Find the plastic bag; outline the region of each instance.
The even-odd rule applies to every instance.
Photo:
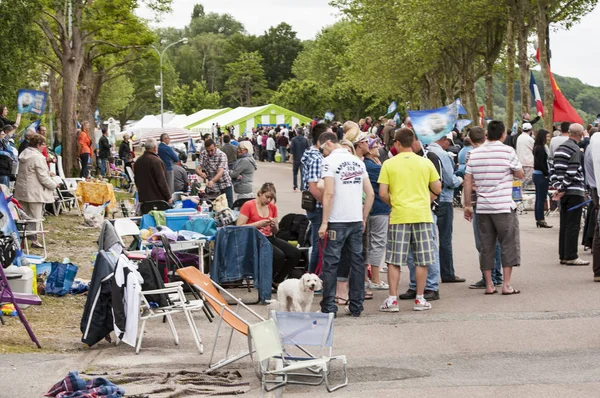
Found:
[[[84,224],[92,227],[96,227],[100,228],[104,220],[105,205],[101,206],[87,205],[84,210],[83,214],[84,220]]]
[[[68,293],[71,289],[74,280],[78,270],[78,267],[71,263],[63,263],[53,262],[51,266],[51,271],[46,281],[45,291],[47,295],[51,295],[62,296]]]

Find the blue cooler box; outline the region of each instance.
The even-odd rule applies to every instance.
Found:
[[[165,211],[166,226],[173,231],[178,231],[184,229],[185,223],[192,217],[198,216],[200,214],[194,209],[190,209],[182,208],[180,209],[170,209]]]

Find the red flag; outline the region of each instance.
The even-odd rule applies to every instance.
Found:
[[[553,122],[560,122],[567,121],[573,123],[578,123],[583,125],[584,123],[580,116],[578,115],[576,111],[564,96],[560,90],[551,72],[549,70],[550,79],[552,87],[554,93],[553,116]]]
[[[558,122],[567,121],[573,123],[579,123],[583,125],[583,121],[572,106],[564,96],[557,85],[549,66],[548,69],[550,80],[554,95],[553,112],[553,122]],[[535,59],[540,63],[540,50],[538,46],[536,53]]]
[[[480,127],[484,127],[484,106],[480,106],[479,110],[480,126]]]

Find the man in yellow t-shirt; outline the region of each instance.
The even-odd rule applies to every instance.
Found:
[[[439,196],[442,188],[439,175],[431,161],[413,153],[412,146],[416,138],[414,132],[407,128],[402,128],[395,133],[393,144],[399,154],[384,162],[379,177],[379,194],[382,200],[392,207],[388,232],[388,240],[386,250],[386,261],[388,269],[389,296],[380,307],[381,312],[398,312],[398,286],[400,278],[400,265],[408,265],[408,253],[412,252],[415,264],[416,288],[415,311],[431,310],[431,304],[425,300],[424,293],[427,275],[427,265],[435,261],[435,253],[436,247],[431,226],[433,219],[430,206],[432,195]]]

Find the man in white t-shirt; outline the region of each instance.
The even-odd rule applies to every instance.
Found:
[[[531,136],[532,132],[532,125],[529,123],[523,123],[522,130],[524,131],[518,137],[516,145],[516,155],[523,168],[525,176],[523,180],[523,186],[529,185],[532,181],[532,177],[534,165],[533,148],[534,144],[534,140]]]
[[[357,157],[351,154],[339,144],[336,134],[327,132],[320,135],[318,141],[320,149],[325,157],[322,163],[322,176],[324,183],[322,224],[319,230],[319,237],[324,240],[327,235],[323,256],[322,278],[323,282],[323,297],[321,303],[321,313],[337,313],[337,307],[334,301],[335,297],[338,267],[344,251],[346,260],[349,264],[349,306],[345,309],[346,313],[356,317],[360,316],[363,309],[364,293],[364,279],[365,265],[363,255],[363,247],[362,236],[365,225],[374,200],[374,192],[368,177],[364,163]],[[366,195],[364,206],[362,198],[364,191]]]

